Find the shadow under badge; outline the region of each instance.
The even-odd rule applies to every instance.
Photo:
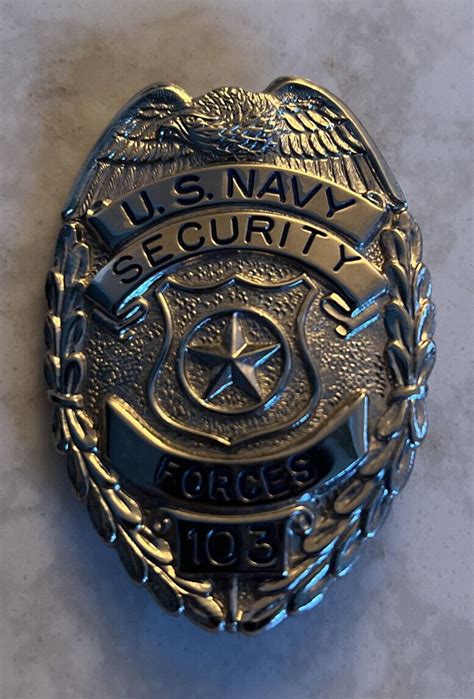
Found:
[[[53,267],[47,279],[46,376],[53,408],[56,447],[67,455],[67,468],[78,496],[86,502],[93,524],[105,541],[114,545],[132,578],[146,586],[164,608],[210,629],[254,633],[319,603],[330,583],[350,570],[362,543],[375,535],[412,470],[416,451],[426,435],[425,386],[435,359],[434,315],[429,274],[421,259],[421,237],[393,175],[363,125],[338,98],[307,80],[281,77],[260,94],[226,86],[194,99],[178,86],[157,83],[140,92],[115,117],[99,139],[77,179],[65,209]]]

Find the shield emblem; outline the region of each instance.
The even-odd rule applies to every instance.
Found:
[[[163,345],[150,376],[148,388],[149,401],[156,416],[169,427],[229,448],[296,428],[312,416],[319,400],[320,388],[317,367],[306,343],[305,322],[307,312],[318,290],[315,284],[305,273],[279,284],[264,283],[244,275],[235,274],[205,286],[193,285],[174,276],[168,276],[156,290],[155,297],[163,315],[165,328]]]

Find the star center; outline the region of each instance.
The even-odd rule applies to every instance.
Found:
[[[230,387],[235,386],[257,401],[262,401],[262,393],[258,376],[257,369],[262,366],[281,349],[280,343],[250,343],[246,339],[238,312],[234,312],[224,330],[222,345],[194,345],[188,346],[188,350],[193,359],[212,369],[209,381],[203,397],[205,401],[211,401]]]

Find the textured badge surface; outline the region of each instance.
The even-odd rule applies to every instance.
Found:
[[[99,534],[116,548],[131,577],[146,585],[162,606],[208,628],[253,633],[318,604],[331,582],[349,570],[363,542],[375,534],[412,470],[415,453],[426,434],[425,385],[435,359],[430,277],[421,260],[421,237],[399,188],[375,144],[355,116],[333,95],[306,80],[282,77],[261,94],[237,88],[220,88],[194,99],[174,85],[156,84],[139,93],[114,119],[95,146],[72,191],[47,284],[46,375],[53,406],[56,446],[66,454],[69,475]]]

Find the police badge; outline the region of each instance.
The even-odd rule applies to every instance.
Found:
[[[421,260],[420,229],[407,212],[404,197],[372,139],[349,109],[329,92],[303,79],[281,78],[262,93],[222,87],[194,100],[179,87],[157,83],[138,94],[115,118],[98,141],[72,189],[47,286],[46,376],[53,405],[56,446],[67,455],[67,469],[78,496],[86,502],[93,524],[106,542],[113,544],[133,579],[144,584],[167,611],[184,614],[206,628],[253,633],[318,604],[332,581],[348,572],[364,540],[374,536],[412,470],[415,453],[426,434],[425,385],[435,359],[430,277]]]

